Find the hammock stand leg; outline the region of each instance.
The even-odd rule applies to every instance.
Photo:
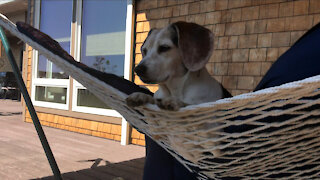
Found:
[[[8,42],[2,27],[0,27],[0,37],[1,39],[10,63],[12,67],[15,77],[17,80],[18,85],[24,98],[25,102],[27,106],[34,125],[37,132],[43,148],[50,165],[53,173],[56,180],[62,180],[61,174],[54,157],[52,152],[45,135],[33,105],[29,95],[26,87],[19,70],[14,57],[11,50]]]

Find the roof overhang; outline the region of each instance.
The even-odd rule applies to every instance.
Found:
[[[28,5],[28,0],[1,0],[0,3],[0,13],[5,14],[5,15],[17,12],[26,11],[27,11]]]

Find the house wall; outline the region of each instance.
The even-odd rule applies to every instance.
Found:
[[[82,113],[72,112],[71,110],[67,111],[53,109],[40,107],[35,107],[37,114],[42,125],[66,130],[89,135],[120,141],[121,139],[121,118],[117,118],[105,116],[93,115]],[[32,73],[33,49],[27,45],[23,56],[23,77],[28,90],[29,94],[31,94],[32,77]],[[134,129],[130,129],[130,136],[129,143],[140,145],[145,145],[144,136]],[[23,103],[24,108],[23,117],[24,122],[32,122],[30,115],[24,102]],[[33,5],[34,1],[32,1],[30,13],[30,21],[32,25],[33,19],[34,7]]]
[[[271,66],[273,62],[287,50],[300,37],[309,29],[320,21],[320,0],[151,0],[138,0],[136,10],[136,33],[135,66],[141,61],[142,57],[140,50],[141,46],[147,35],[149,30],[153,28],[161,28],[171,23],[182,21],[193,22],[204,26],[209,29],[215,34],[214,45],[214,52],[206,67],[212,76],[220,82],[232,95],[236,95],[249,92],[253,90]],[[134,79],[137,84],[144,85],[136,75]],[[147,85],[153,92],[158,88],[154,85]]]

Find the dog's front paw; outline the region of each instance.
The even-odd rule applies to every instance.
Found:
[[[155,102],[154,103],[154,98],[150,95],[144,93],[136,92],[128,96],[128,98],[126,98],[126,102],[128,106],[133,107],[141,106],[149,103],[154,104]]]
[[[169,98],[158,99],[157,98],[156,103],[161,109],[173,111],[177,111],[182,107],[186,106],[188,104],[186,104],[178,99],[177,98],[173,98],[169,97]]]

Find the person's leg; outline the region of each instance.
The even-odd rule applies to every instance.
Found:
[[[160,146],[147,136],[146,137],[146,157],[144,171],[143,180],[196,180],[196,178],[194,174],[190,172],[172,156]]]
[[[169,154],[161,147],[157,144],[150,138],[147,136],[145,136],[146,142],[146,154],[145,165],[144,169],[143,180],[173,180],[173,174],[174,166],[173,157]]]

